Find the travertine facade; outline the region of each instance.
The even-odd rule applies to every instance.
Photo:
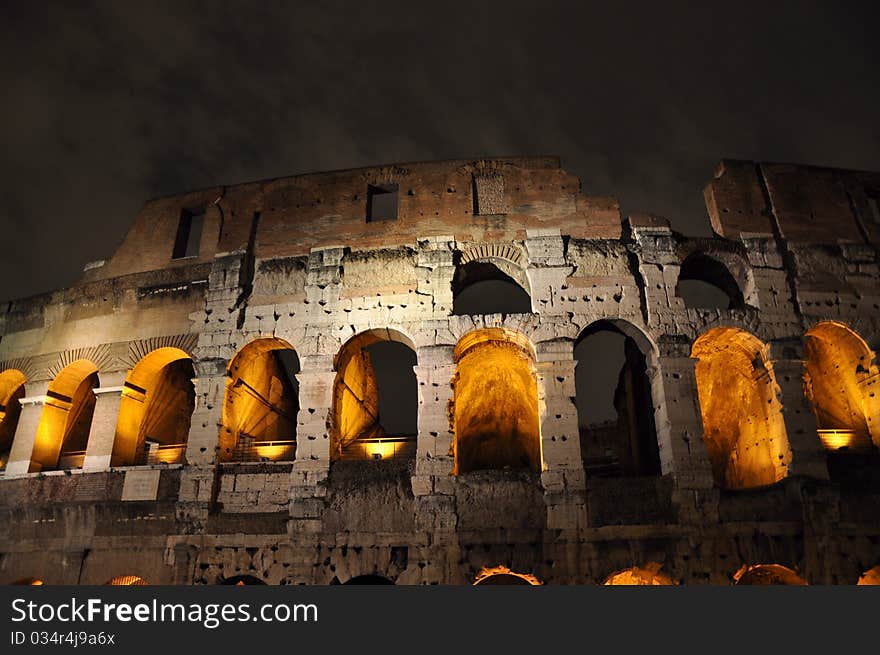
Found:
[[[147,202],[112,258],[88,266],[76,287],[10,303],[0,319],[0,448],[6,471],[0,479],[0,583],[36,579],[55,584],[101,584],[119,576],[138,576],[152,584],[207,584],[254,579],[271,584],[328,584],[374,575],[402,584],[465,584],[510,571],[547,584],[792,582],[852,585],[880,563],[880,377],[873,350],[880,346],[880,174],[725,161],[704,191],[715,238],[684,238],[652,214],[622,217],[615,200],[582,195],[579,181],[550,157],[409,164],[309,175],[204,190]],[[575,346],[600,327],[626,336],[627,356],[616,399],[619,421],[602,432],[579,422],[575,378]],[[389,341],[413,352],[417,425],[409,434],[388,434],[379,423],[371,347]],[[459,294],[486,278],[518,286],[530,311],[465,315],[455,309]],[[702,279],[727,293],[729,308],[688,307],[680,282]]]

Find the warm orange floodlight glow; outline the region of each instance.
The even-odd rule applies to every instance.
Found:
[[[772,484],[785,477],[792,457],[784,423],[778,388],[771,363],[767,359],[766,346],[754,336],[738,328],[715,328],[705,333],[694,343],[691,356],[698,359],[696,373],[698,393],[704,428],[704,438],[716,483],[725,488],[739,489]]]
[[[477,575],[474,582],[474,586],[481,585],[526,585],[539,586],[543,584],[538,578],[530,574],[515,572],[503,565],[492,567],[485,567],[480,570]]]
[[[765,565],[744,565],[733,575],[736,585],[807,585],[807,582],[792,569],[778,564],[767,564]]]
[[[105,583],[105,586],[145,586],[149,584],[146,581],[138,576],[132,575],[113,577],[112,579]]]
[[[670,577],[664,574],[660,573],[661,565],[656,563],[652,563],[641,567],[634,567],[612,574],[605,580],[604,585],[609,586],[668,586],[677,584]]]

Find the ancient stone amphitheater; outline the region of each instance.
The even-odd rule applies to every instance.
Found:
[[[880,345],[880,174],[742,161],[723,161],[703,192],[715,238],[684,238],[657,215],[622,215],[615,199],[587,196],[554,157],[416,163],[314,174],[207,189],[147,202],[113,256],[87,265],[76,287],[7,303],[0,320],[0,525],[0,582],[40,584],[327,584],[350,583],[445,584],[500,583],[545,584],[857,584],[880,579],[880,376],[873,349]],[[583,381],[599,372],[583,345],[610,333],[623,344],[620,373],[612,383],[617,419],[597,424],[582,408]],[[701,302],[700,284],[724,300]]]

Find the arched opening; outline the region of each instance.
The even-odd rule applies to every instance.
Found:
[[[754,336],[738,328],[714,328],[698,338],[693,346],[691,356],[697,359],[696,369],[697,387],[704,429],[704,438],[716,483],[725,489],[741,489],[772,484],[786,477],[791,455],[782,414],[782,406],[778,399],[778,388],[772,368],[766,357],[766,346]]]
[[[44,581],[37,578],[30,577],[17,580],[10,584],[18,586],[44,586]]]
[[[21,410],[20,399],[25,396],[25,386],[26,378],[22,372],[14,369],[9,369],[0,373],[0,470],[4,470],[8,461]]]
[[[660,573],[661,565],[656,563],[652,563],[642,567],[635,567],[614,573],[607,578],[603,584],[607,586],[669,586],[677,584],[670,577],[664,574]]]
[[[410,458],[415,456],[417,431],[418,391],[414,368],[416,364],[416,354],[412,342],[402,333],[389,329],[377,329],[356,335],[343,346],[336,358],[332,416],[334,425],[331,434],[331,460],[377,460]]]
[[[472,260],[457,267],[452,283],[454,315],[513,314],[531,313],[532,309],[527,280],[515,265],[498,260],[498,264],[479,260]],[[501,266],[508,270],[502,270]]]
[[[82,467],[87,446],[96,399],[93,389],[99,387],[98,368],[89,360],[77,360],[64,368],[49,385],[34,444],[30,471],[41,471]]]
[[[880,586],[880,565],[877,565],[865,572],[858,580],[857,585],[864,586]]]
[[[112,578],[105,583],[104,586],[148,586],[148,583],[141,577],[134,575],[125,575]]]
[[[745,565],[734,575],[735,584],[740,585],[796,585],[800,586],[807,585],[806,581],[790,568],[776,564],[770,564],[768,565],[753,565],[749,566]]]
[[[622,331],[612,322],[603,320],[592,324],[582,332],[575,344],[574,355],[577,365],[575,372],[576,390],[576,401],[581,448],[585,469],[590,476],[652,476],[661,474],[660,458],[654,419],[653,405],[645,355],[633,338]]]
[[[453,416],[455,474],[483,469],[530,469],[540,473],[542,466],[535,358],[531,344],[522,334],[502,328],[487,328],[466,334],[456,346],[454,356],[457,367],[453,382],[454,411]]]
[[[352,577],[343,584],[345,585],[394,585],[395,583],[391,580],[382,576],[370,574]]]
[[[227,370],[227,379],[220,438],[221,458],[225,461],[243,462],[256,461],[287,461],[295,459],[297,417],[299,409],[299,386],[297,377],[300,367],[298,356],[290,344],[278,337],[255,340],[242,348],[231,361]]]
[[[880,386],[880,372],[874,362],[874,354],[862,338],[847,326],[839,322],[826,321],[818,324],[807,332],[805,350],[805,395],[811,401],[816,417],[819,436],[828,454],[829,475],[836,480],[849,480],[858,479],[870,474],[880,461],[877,445],[880,441],[880,401],[877,397]]]
[[[676,296],[683,298],[686,308],[737,309],[742,309],[744,305],[743,293],[730,271],[722,262],[704,253],[696,252],[690,255],[682,262],[676,287]]]
[[[193,364],[189,355],[180,349],[168,347],[158,349],[143,357],[125,378],[111,461],[111,466],[183,462],[191,417],[195,403],[195,393],[192,380],[194,376]]]
[[[473,584],[474,586],[505,585],[510,586],[514,585],[539,586],[543,584],[538,578],[531,574],[515,572],[503,565],[498,567],[483,568],[479,571]]]
[[[221,583],[222,585],[231,586],[256,586],[261,585],[266,586],[265,582],[251,575],[238,575],[223,579]]]

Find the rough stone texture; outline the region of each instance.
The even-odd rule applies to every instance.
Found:
[[[144,206],[120,248],[102,266],[90,266],[74,288],[10,302],[0,317],[0,375],[1,400],[20,403],[21,413],[2,410],[4,436],[0,488],[0,583],[34,577],[55,584],[101,584],[117,576],[136,575],[156,584],[216,584],[244,574],[270,584],[340,584],[360,575],[380,575],[402,584],[472,584],[482,570],[500,566],[550,584],[602,583],[609,578],[695,584],[774,579],[766,565],[786,566],[809,583],[853,584],[880,561],[880,408],[875,350],[880,344],[880,216],[875,216],[880,174],[725,160],[704,192],[715,239],[684,239],[661,217],[645,214],[622,217],[615,199],[588,197],[555,158],[544,157],[407,164],[316,174],[211,189],[151,201]],[[599,320],[631,338],[647,383],[657,455],[657,475],[609,476],[585,465],[578,428],[573,344]],[[417,355],[418,419],[414,458],[335,462],[333,442],[343,424],[335,398],[342,347],[362,335],[406,343]],[[539,419],[512,430],[539,452],[531,469],[490,465],[456,474],[456,380],[467,344],[494,339],[483,347],[518,346],[527,362],[529,416],[536,405]],[[182,463],[110,467],[121,399],[151,397],[128,377],[140,360],[159,348],[177,348],[193,359],[195,400]],[[260,338],[289,345],[299,358],[297,415],[271,439],[296,438],[295,456],[276,461],[234,461],[235,442],[223,425],[229,385],[242,378],[226,375],[237,353]],[[83,468],[29,472],[40,438],[38,426],[56,379],[81,359],[93,363],[101,382]],[[755,398],[772,408],[775,432],[788,442],[778,474],[765,486],[738,488],[719,479],[717,453],[752,448],[722,434],[730,424],[760,417]],[[533,312],[452,316],[455,272],[470,261],[492,266],[529,294]],[[737,359],[737,385],[714,384],[717,403],[701,400],[699,339],[715,330],[747,337],[753,348]],[[737,301],[728,309],[688,307],[677,292],[679,278],[693,275],[692,263],[708,259],[722,267],[735,286]],[[181,212],[205,210],[198,256],[171,259]],[[366,222],[367,187],[399,187],[398,220]],[[160,470],[155,500],[124,500],[126,471]],[[269,397],[244,404],[250,418],[273,414],[280,391],[272,382],[266,389],[239,387],[234,393]],[[848,333],[849,350],[807,347],[808,332],[826,335],[831,324]],[[859,432],[859,453],[829,452],[822,446],[847,426]],[[816,383],[816,376],[834,376],[836,352],[847,367],[844,385]],[[826,400],[839,387],[847,398]],[[716,404],[726,413],[705,418]],[[706,448],[704,423],[714,434]],[[752,425],[758,443],[766,434]]]

